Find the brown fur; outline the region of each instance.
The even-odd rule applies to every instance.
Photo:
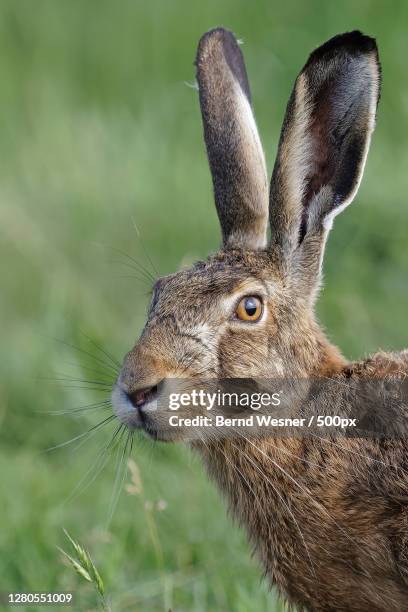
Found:
[[[313,308],[320,282],[321,259],[333,214],[350,203],[357,190],[369,145],[379,93],[379,64],[375,41],[356,32],[335,37],[313,53],[298,78],[288,106],[271,186],[269,213],[272,236],[268,248],[264,244],[264,224],[268,211],[264,196],[263,168],[254,169],[255,160],[262,164],[262,151],[241,137],[254,129],[253,118],[238,113],[242,90],[250,101],[249,88],[241,54],[231,33],[219,28],[205,35],[199,45],[197,62],[204,130],[225,246],[215,256],[156,282],[147,322],[139,340],[126,358],[112,397],[118,417],[132,428],[141,428],[158,440],[190,439],[187,431],[172,432],[165,412],[151,404],[132,406],[133,400],[165,379],[180,378],[196,383],[203,378],[323,379],[346,389],[358,381],[376,379],[380,384],[405,378],[408,373],[408,353],[392,354],[380,353],[365,361],[350,363],[331,345],[315,319]],[[232,515],[244,526],[269,579],[289,602],[307,611],[408,611],[408,444],[406,439],[377,439],[321,437],[262,438],[207,436],[197,429],[192,445],[227,498]],[[248,324],[234,318],[237,301],[248,295],[260,296],[265,314],[258,323]],[[335,398],[326,391],[319,400],[322,410],[333,404]],[[194,416],[191,407],[184,413]]]
[[[210,474],[227,496],[231,513],[246,529],[265,570],[265,574],[289,601],[309,610],[402,611],[408,609],[408,458],[406,441],[378,441],[358,439],[303,438],[275,439],[260,440],[240,439],[194,445],[202,457]],[[337,375],[348,379],[368,376],[383,376],[407,370],[408,354],[394,355],[381,353],[365,362],[351,364]]]

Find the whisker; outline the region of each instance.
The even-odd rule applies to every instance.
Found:
[[[99,429],[99,428],[94,430],[87,436],[89,437],[84,437],[77,445],[72,448],[72,452],[77,452],[83,445],[88,443],[90,439],[98,433]],[[114,419],[110,419],[110,421],[108,422],[110,422]],[[111,415],[114,417],[115,419],[115,415]]]
[[[56,376],[63,380],[63,379],[67,380],[91,383],[95,382],[108,384],[111,385],[115,381],[115,377],[109,374],[109,378],[99,378],[91,379],[81,378],[74,374],[68,374],[57,372],[55,372]],[[51,380],[53,378],[48,378]]]
[[[82,331],[79,332],[98,350],[104,355],[105,355],[112,364],[117,368],[117,372],[121,369],[121,365],[118,360],[113,357],[108,351],[101,346],[92,338]]]
[[[77,407],[66,410],[54,411],[35,411],[36,413],[52,415],[62,415],[79,413],[81,412],[95,410],[99,408],[105,408],[110,407],[111,403],[111,399],[107,399],[100,402],[96,402],[82,406]]]
[[[67,384],[59,384],[60,387],[66,389],[83,390],[97,392],[102,392],[108,395],[109,395],[111,390],[111,386],[107,385],[103,387],[99,386],[100,387],[95,387],[83,385]]]
[[[113,382],[115,379],[111,372],[107,372],[87,365],[70,362],[65,361],[61,364],[73,367],[77,369],[84,370],[91,372],[95,374],[111,377],[110,380]]]
[[[149,282],[149,283],[153,283],[154,281],[154,277],[144,268],[139,264],[137,265],[131,262],[122,261],[118,261],[112,260],[110,263],[121,265],[129,268],[136,271],[137,273],[141,275],[141,280],[143,279]]]
[[[82,433],[69,440],[54,446],[48,448],[43,451],[45,452],[49,452],[57,449],[62,448],[86,436],[88,436],[102,427],[107,423],[116,418],[115,414],[110,416],[93,426],[85,432]]]
[[[137,272],[140,275],[132,275],[128,277],[133,278],[135,278],[141,282],[148,281],[150,285],[152,281],[152,279],[145,274],[144,275],[143,271],[138,268],[133,264],[127,262],[111,260],[106,263],[110,264],[114,264],[121,265]],[[120,278],[127,278],[127,276],[120,276]]]
[[[122,454],[119,455],[119,459],[117,463],[116,473],[113,490],[111,504],[108,516],[107,522],[107,526],[111,525],[110,524],[117,506],[122,489],[124,480],[126,473],[126,466],[127,452],[129,441],[131,437],[131,432],[128,430]]]
[[[117,373],[117,369],[110,364],[110,363],[103,360],[99,357],[92,354],[92,353],[65,341],[57,338],[53,338],[55,341],[75,350],[89,357],[95,361],[102,365],[106,368],[113,370],[116,377]]]
[[[40,377],[37,379],[46,382],[76,382],[85,384],[90,385],[96,385],[103,386],[111,388],[112,386],[112,382],[108,381],[90,380],[78,378],[63,376],[65,377],[59,376],[55,377]]]
[[[134,438],[134,432],[130,430],[129,431],[131,437],[130,440],[130,448],[128,457],[131,457],[133,448]]]
[[[98,453],[95,460],[88,469],[64,502],[66,504],[77,496],[93,483],[104,468],[111,454],[119,442],[117,438],[118,434],[126,427],[122,424],[119,424],[115,430],[110,440],[107,444],[103,445],[101,449]],[[87,479],[90,474],[92,478]]]
[[[153,283],[155,282],[155,278],[153,276],[142,264],[122,250],[115,247],[106,246],[108,247],[105,247],[125,257],[131,262],[135,265],[139,272],[145,276],[146,280],[148,280]]]
[[[143,240],[142,239],[141,233],[133,217],[132,218],[132,222],[135,230],[139,239],[141,245],[146,257],[152,268],[152,269],[156,276],[159,276],[159,273],[154,264],[146,248]]]
[[[128,274],[124,275],[120,275],[114,278],[123,279],[132,279],[136,280],[141,283],[145,282],[145,279],[142,278],[134,274]],[[147,297],[152,294],[151,293],[152,288],[152,284],[149,280],[149,289],[146,291],[141,292],[143,293],[138,293],[135,295],[142,297]]]

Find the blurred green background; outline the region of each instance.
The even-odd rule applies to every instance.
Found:
[[[185,84],[194,80],[193,60],[199,35],[213,26],[224,25],[242,37],[257,118],[271,170],[284,109],[295,77],[310,51],[335,33],[357,28],[378,38],[384,74],[378,124],[361,189],[351,208],[336,220],[325,258],[325,286],[319,304],[319,317],[346,355],[353,359],[377,349],[403,348],[408,294],[407,279],[408,95],[408,6],[407,2],[347,1],[331,2],[165,1],[0,0],[0,151],[1,387],[0,590],[35,591],[75,590],[77,610],[93,610],[97,603],[91,589],[64,564],[56,546],[67,546],[61,528],[65,527],[88,548],[105,579],[114,610],[280,610],[277,599],[260,580],[261,573],[242,532],[228,520],[221,497],[208,482],[199,463],[186,449],[136,440],[132,453],[143,482],[143,491],[123,492],[109,525],[110,506],[115,502],[115,457],[92,482],[95,457],[114,429],[112,423],[76,449],[75,443],[49,453],[44,450],[80,434],[110,413],[104,409],[75,412],[75,408],[107,398],[107,388],[75,379],[110,380],[112,372],[94,342],[121,359],[141,331],[148,299],[149,283],[139,280],[125,253],[149,268],[147,252],[161,275],[218,248],[220,236],[213,204],[196,91]]]

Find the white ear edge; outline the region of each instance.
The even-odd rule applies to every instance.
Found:
[[[247,98],[243,92],[239,84],[235,81],[234,86],[237,103],[237,112],[243,119],[240,125],[242,137],[253,154],[253,158],[251,154],[251,159],[253,166],[252,171],[254,176],[256,175],[258,184],[261,188],[267,203],[268,199],[268,181],[265,156],[255,119],[251,106]]]
[[[268,210],[269,194],[269,189],[265,156],[255,119],[251,106],[239,83],[234,78],[234,97],[236,104],[236,110],[237,124],[240,135],[241,145],[247,153],[246,161],[247,163],[247,174],[252,177],[251,181],[256,187],[255,191],[258,195],[257,201],[252,203],[255,212],[262,216]],[[267,228],[265,223],[265,231],[263,236],[258,238],[254,237],[256,244],[251,244],[252,248],[262,249],[266,247],[267,241]]]

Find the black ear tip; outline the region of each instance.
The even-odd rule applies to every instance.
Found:
[[[376,40],[372,37],[368,36],[364,34],[358,30],[354,30],[354,31],[341,34],[336,36],[329,41],[328,42],[336,43],[340,46],[348,48],[351,50],[355,49],[353,50],[364,52],[369,52],[377,49]]]
[[[343,33],[335,36],[313,51],[308,60],[307,65],[316,61],[320,60],[324,57],[330,59],[335,56],[341,54],[355,55],[362,54],[368,54],[373,52],[378,55],[377,45],[375,39],[366,35],[356,29],[355,31]]]

